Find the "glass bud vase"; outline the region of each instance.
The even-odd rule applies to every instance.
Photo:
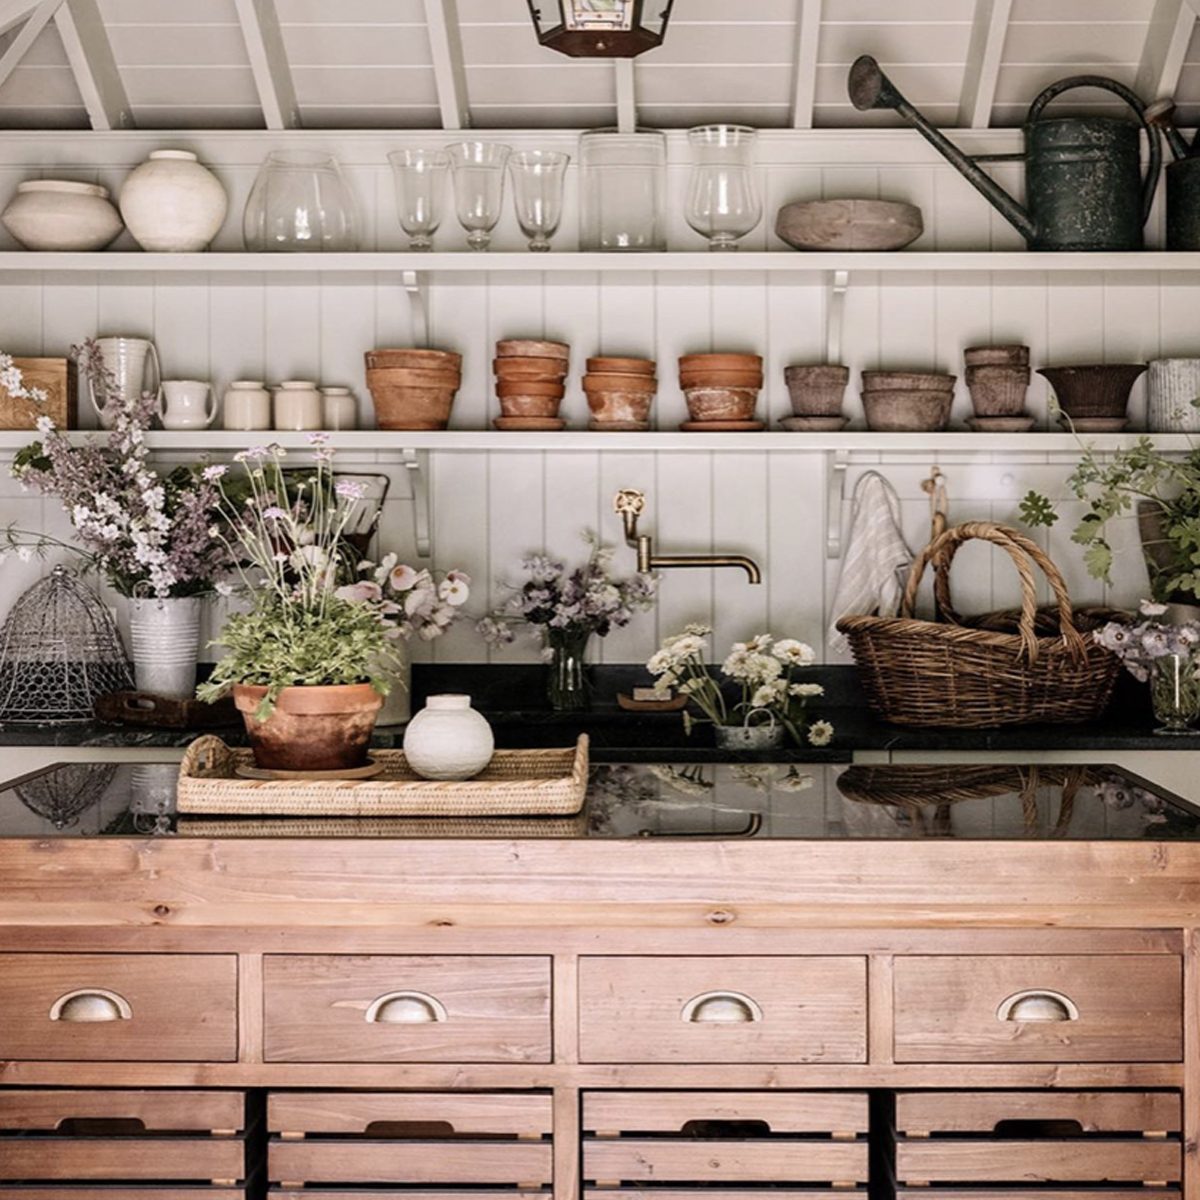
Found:
[[[1192,727],[1200,717],[1200,681],[1196,676],[1197,664],[1190,656],[1166,655],[1154,660],[1151,666],[1150,688],[1154,715],[1159,724],[1154,733],[1161,735],[1187,734],[1194,732]]]
[[[586,653],[590,632],[549,629],[547,633],[548,666],[547,695],[551,708],[559,712],[583,711],[589,707],[588,689],[585,675]]]

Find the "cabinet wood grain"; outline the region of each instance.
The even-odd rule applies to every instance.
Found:
[[[137,1121],[145,1131],[241,1131],[244,1126],[245,1099],[241,1092],[117,1090],[96,1091],[23,1089],[19,1090],[0,1090],[0,1130],[55,1130],[66,1122],[84,1120]]]
[[[1043,1140],[998,1139],[965,1141],[928,1139],[900,1142],[896,1149],[896,1172],[899,1180],[906,1183],[1032,1183],[1077,1183],[1083,1180],[1130,1183],[1146,1181],[1179,1182],[1182,1174],[1182,1158],[1178,1142],[1092,1139],[1071,1141],[1050,1138]]]
[[[823,1093],[783,1092],[622,1092],[586,1092],[583,1104],[583,1127],[585,1131],[679,1132],[691,1121],[757,1121],[773,1134],[850,1132],[865,1133],[868,1128],[868,1098],[865,1093],[847,1092]]]
[[[1145,1132],[1180,1133],[1182,1116],[1180,1095],[1172,1092],[1086,1092],[1047,1090],[1032,1092],[904,1092],[896,1096],[896,1129],[907,1134],[993,1132],[1000,1123],[1013,1121],[1072,1122],[1078,1125],[1080,1133]]]
[[[269,1173],[271,1181],[337,1184],[495,1185],[546,1184],[552,1180],[552,1145],[547,1142],[455,1142],[350,1140],[327,1142],[317,1140],[271,1142],[268,1155]]]
[[[686,1140],[622,1138],[609,1141],[600,1139],[584,1144],[584,1180],[629,1183],[732,1183],[755,1184],[867,1182],[868,1152],[867,1144],[763,1139],[733,1140],[709,1139],[693,1141]]]
[[[444,1123],[453,1134],[531,1136],[549,1135],[552,1129],[552,1097],[547,1094],[495,1093],[491,1094],[407,1092],[403,1093],[282,1092],[269,1095],[266,1114],[270,1132],[365,1134],[374,1123],[387,1123],[391,1125]]]

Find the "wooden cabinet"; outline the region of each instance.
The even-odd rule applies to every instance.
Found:
[[[549,1062],[551,1053],[550,998],[550,959],[530,956],[270,955],[264,961],[265,1058],[272,1062]]]
[[[895,1053],[898,1062],[1174,1062],[1182,1058],[1182,963],[1173,955],[1039,955],[910,956],[898,958],[894,965]]]
[[[579,964],[581,1060],[598,1063],[777,1063],[863,1062],[866,1058],[866,960],[861,957],[750,957],[721,955],[708,957],[584,957]]]
[[[0,1059],[128,1061],[234,1061],[237,1056],[237,958],[231,954],[21,954],[0,954]]]

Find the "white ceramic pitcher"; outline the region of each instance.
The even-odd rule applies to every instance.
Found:
[[[103,365],[114,379],[116,391],[112,396],[104,392],[99,395],[89,380],[88,393],[102,428],[113,429],[119,409],[146,391],[157,393],[161,382],[161,373],[157,351],[153,343],[147,339],[118,336],[107,336],[96,339]],[[152,368],[151,383],[147,383],[147,367]]]
[[[191,430],[205,428],[211,425],[216,415],[217,408],[210,383],[196,380],[163,380],[158,393],[158,411],[164,430]]]

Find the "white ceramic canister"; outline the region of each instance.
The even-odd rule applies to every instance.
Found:
[[[19,184],[15,194],[0,218],[7,231],[26,249],[53,251],[89,251],[103,249],[116,238],[123,228],[121,218],[109,198],[108,189],[100,185],[60,180],[31,180]]]
[[[323,428],[328,431],[351,430],[356,428],[358,408],[357,400],[350,388],[342,386],[329,386],[321,388],[323,416]]]
[[[134,169],[126,179],[119,194],[120,212],[131,234],[144,250],[155,252],[193,252],[205,250],[221,228],[228,210],[228,201],[224,188],[214,174],[198,162],[195,154],[185,150],[165,149],[151,152],[147,160]]]
[[[239,380],[231,382],[225,390],[222,403],[224,428],[228,430],[250,431],[270,429],[272,420],[270,393],[262,381]]]
[[[464,780],[478,774],[491,760],[494,749],[493,733],[487,720],[471,707],[470,697],[466,695],[447,694],[428,697],[425,707],[412,718],[405,731],[403,748],[407,762],[415,772],[425,778],[439,780]]]
[[[1200,408],[1195,406],[1200,397],[1200,358],[1168,358],[1153,360],[1149,364],[1148,387],[1148,429],[1153,432],[1200,432]]]
[[[291,380],[280,382],[273,391],[273,425],[276,430],[313,431],[322,429],[322,404],[321,395],[314,381]]]
[[[158,395],[158,411],[163,428],[167,430],[192,430],[206,428],[211,425],[216,415],[216,407],[210,382],[195,380],[163,380]]]

